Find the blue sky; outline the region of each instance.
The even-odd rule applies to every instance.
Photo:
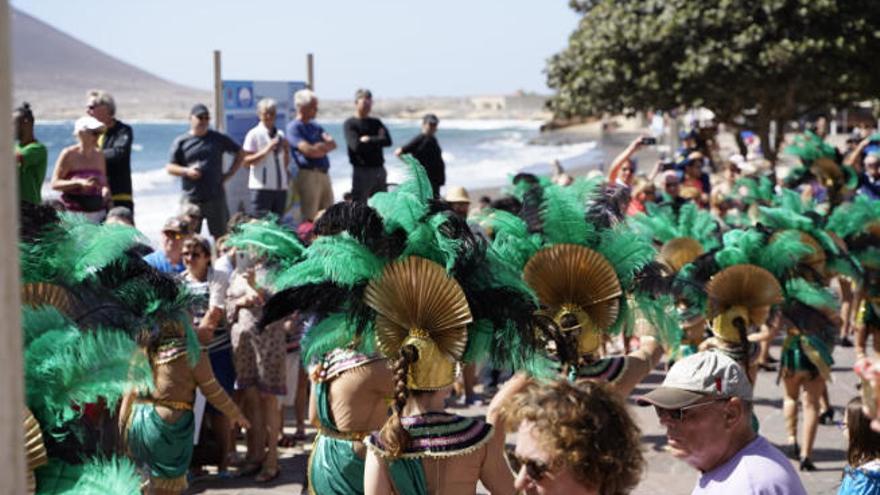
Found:
[[[306,2],[298,0],[175,0],[11,0],[12,5],[101,50],[169,80],[205,89],[212,87],[212,49],[223,51],[223,78],[231,79],[305,80],[305,55],[315,53],[316,91],[325,98],[349,98],[355,87],[370,87],[377,97],[442,96],[510,93],[519,89],[549,94],[544,73],[546,59],[563,48],[579,19],[564,0],[325,0]]]

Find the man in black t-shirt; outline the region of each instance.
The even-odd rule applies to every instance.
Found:
[[[353,201],[366,202],[373,193],[387,190],[387,175],[384,165],[383,147],[391,146],[392,142],[387,129],[380,120],[369,116],[372,106],[372,95],[370,91],[365,89],[359,89],[356,93],[356,115],[347,119],[344,123],[343,128],[348,150],[349,160],[353,167],[352,188]]]
[[[211,236],[215,238],[225,235],[229,214],[225,194],[224,184],[235,174],[242,164],[244,153],[239,145],[226,135],[209,129],[210,117],[207,107],[199,103],[192,108],[190,119],[191,128],[189,132],[178,137],[171,146],[169,162],[166,166],[167,173],[182,178],[183,204],[197,205],[200,213],[198,223],[193,232],[201,232],[201,219],[206,219]],[[234,161],[228,172],[223,173],[223,157],[225,153],[235,154]]]
[[[442,151],[435,136],[439,120],[434,114],[426,114],[423,119],[421,133],[405,145],[395,151],[395,155],[399,157],[403,154],[410,154],[418,160],[425,169],[432,186],[434,198],[439,198],[440,187],[445,184],[445,166],[442,156]]]

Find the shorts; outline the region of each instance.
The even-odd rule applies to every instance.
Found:
[[[219,197],[204,201],[198,201],[184,197],[181,203],[183,206],[191,204],[197,207],[200,213],[197,223],[194,227],[193,231],[197,234],[201,232],[202,224],[203,219],[207,221],[209,231],[211,236],[216,238],[223,236],[226,232],[227,226],[229,219],[229,212],[224,192]]]
[[[298,381],[301,365],[299,352],[294,352],[290,353],[286,353],[286,357],[285,368],[286,374],[287,392],[281,400],[281,406],[294,406],[298,389]]]
[[[238,321],[232,325],[231,337],[236,378],[236,389],[241,390],[255,386],[263,393],[284,396],[287,392],[285,361],[286,357],[285,342],[285,328],[280,322],[268,326],[258,333],[256,324],[258,319],[251,310],[241,309],[238,314]]]
[[[282,219],[285,212],[288,194],[286,190],[252,189],[250,191],[251,211],[256,218],[262,218],[271,213],[277,216],[278,220]]]

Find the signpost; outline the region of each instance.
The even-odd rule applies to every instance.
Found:
[[[296,91],[306,88],[306,83],[299,81],[268,81],[224,80],[222,84],[222,109],[224,129],[226,133],[241,145],[248,131],[260,122],[257,116],[257,103],[264,98],[273,98],[277,103],[276,127],[281,130],[285,129],[288,122],[295,117],[296,111],[293,97]],[[227,182],[226,187],[227,200],[230,212],[244,211],[248,213],[249,195],[247,173],[240,172]]]

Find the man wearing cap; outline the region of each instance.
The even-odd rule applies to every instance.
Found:
[[[660,386],[644,396],[636,398],[640,406],[653,405],[661,424],[666,427],[668,444],[673,456],[683,460],[703,473],[691,494],[755,494],[806,495],[805,489],[787,458],[763,437],[756,434],[752,426],[752,388],[744,370],[730,358],[718,352],[702,352],[687,357],[675,363]]]
[[[226,199],[224,185],[237,171],[242,165],[244,153],[239,145],[226,135],[209,129],[210,115],[207,106],[198,103],[191,110],[189,132],[178,137],[171,146],[169,162],[166,166],[166,170],[169,174],[182,178],[183,202],[196,205],[201,213],[199,223],[195,227],[196,232],[201,231],[201,219],[206,219],[210,233],[215,238],[225,234],[229,215]],[[228,172],[223,173],[223,157],[225,153],[235,154],[235,158]]]
[[[435,114],[426,114],[422,122],[421,133],[404,146],[395,150],[395,155],[399,157],[403,154],[410,154],[420,162],[425,169],[433,190],[434,197],[439,198],[440,187],[445,184],[445,166],[442,156],[442,151],[436,138],[436,134],[439,121]]]
[[[356,115],[345,120],[343,128],[348,150],[348,156],[353,168],[352,191],[353,200],[359,202],[366,202],[373,193],[387,190],[387,175],[384,165],[383,148],[391,146],[392,142],[388,130],[380,120],[369,116],[372,106],[372,93],[366,89],[359,89],[356,93]]]
[[[143,258],[149,265],[163,273],[181,274],[185,269],[181,253],[184,240],[190,236],[190,231],[189,226],[185,221],[178,217],[171,217],[166,221],[162,231],[162,249],[153,252]]]
[[[328,154],[337,148],[335,140],[314,120],[318,112],[318,98],[309,88],[295,92],[294,99],[296,107],[296,119],[290,122],[287,127],[288,138],[293,157],[298,169],[296,177],[296,185],[299,195],[302,221],[314,222],[318,211],[328,208],[333,204],[334,196],[331,182],[328,173],[330,165]]]
[[[685,198],[681,197],[681,190],[680,186],[681,182],[678,172],[673,170],[669,170],[664,173],[662,180],[664,187],[663,193],[658,203],[660,205],[667,205],[671,207],[676,214],[677,214],[679,210],[687,201]]]
[[[105,91],[91,91],[88,95],[88,114],[102,123],[106,129],[99,138],[99,146],[103,152],[106,162],[107,177],[111,193],[111,198],[114,206],[123,206],[134,212],[134,207],[132,192],[131,169],[131,152],[133,140],[133,132],[131,127],[115,118],[116,107],[114,97]]]

